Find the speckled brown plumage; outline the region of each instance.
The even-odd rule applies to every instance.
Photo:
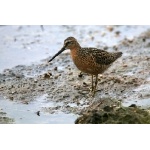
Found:
[[[49,60],[49,62],[52,61],[52,60],[66,49],[70,49],[71,51],[71,56],[73,61],[77,68],[83,72],[87,73],[92,75],[92,88],[93,94],[94,96],[95,92],[98,80],[98,74],[102,74],[105,70],[109,68],[112,63],[118,58],[121,57],[122,53],[123,52],[118,52],[112,53],[99,49],[90,47],[88,48],[82,48],[75,38],[73,37],[69,37],[64,41],[64,45],[60,51],[54,56]],[[97,76],[96,77],[95,84],[95,86],[93,86],[93,75]]]

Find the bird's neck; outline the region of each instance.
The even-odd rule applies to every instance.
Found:
[[[72,58],[73,60],[77,57],[79,52],[81,48],[81,46],[79,44],[74,47],[70,49]]]

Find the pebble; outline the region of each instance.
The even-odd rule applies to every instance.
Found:
[[[127,67],[128,65],[127,64],[123,64],[123,67]]]
[[[56,71],[59,69],[56,67],[53,69]]]
[[[36,113],[39,117],[40,115],[40,111],[37,111]]]
[[[120,31],[116,31],[115,34],[116,37],[119,36],[121,32]]]
[[[113,26],[107,26],[107,30],[111,32],[115,29],[114,28]]]
[[[107,34],[104,32],[102,32],[101,35],[103,37]]]

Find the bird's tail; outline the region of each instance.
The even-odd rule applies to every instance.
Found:
[[[122,56],[122,52],[118,52],[114,53],[114,56],[116,59]]]

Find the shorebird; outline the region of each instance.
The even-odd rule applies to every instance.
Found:
[[[68,38],[64,40],[64,44],[60,51],[53,56],[49,61],[50,62],[57,56],[65,50],[68,49],[70,49],[72,59],[77,68],[81,71],[92,75],[92,79],[91,92],[93,93],[93,97],[94,96],[96,89],[98,81],[98,74],[101,74],[110,67],[113,62],[117,59],[122,56],[122,52],[108,52],[104,50],[99,49],[90,47],[85,48],[81,47],[77,40],[73,37],[68,37]],[[93,82],[93,77],[95,74],[95,86]]]

